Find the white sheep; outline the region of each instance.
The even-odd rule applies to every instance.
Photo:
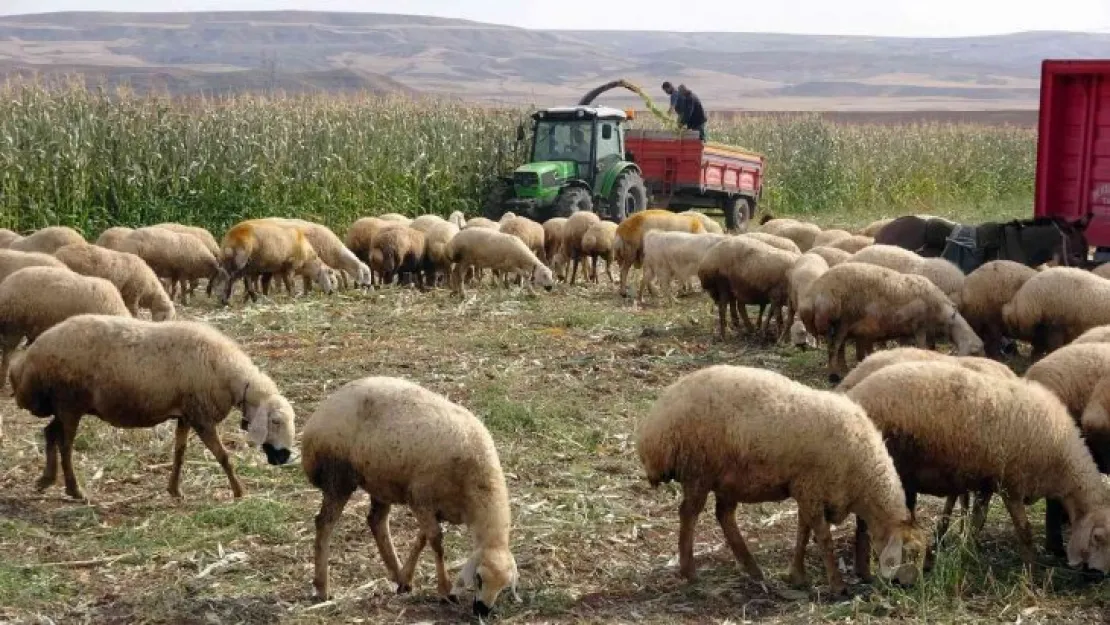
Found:
[[[830,229],[823,231],[816,236],[813,242],[814,247],[828,246],[840,240],[852,237],[852,233],[841,229]]]
[[[6,248],[13,243],[23,238],[21,235],[7,228],[0,228],[0,249]]]
[[[175,317],[174,305],[159,279],[144,260],[133,254],[82,243],[60,247],[53,255],[71,270],[83,275],[103,278],[115,285],[132,316],[138,316],[140,307],[150,310],[153,321],[161,321]]]
[[[483,228],[466,228],[461,231],[448,243],[447,252],[453,264],[451,283],[452,292],[465,297],[464,278],[468,269],[472,268],[477,271],[489,269],[503,273],[529,277],[528,286],[535,285],[540,286],[549,291],[554,287],[554,278],[552,273],[520,239],[512,235]]]
[[[440,596],[457,601],[464,587],[478,589],[473,605],[474,614],[488,617],[501,591],[508,588],[515,598],[518,572],[509,544],[511,519],[508,492],[495,445],[484,424],[466,409],[410,381],[385,377],[369,377],[347,383],[321,402],[304,427],[302,438],[302,466],[309,481],[323,492],[322,504],[316,521],[314,590],[320,599],[329,597],[328,565],[330,540],[335,526],[352,494],[360,488],[368,493],[371,502],[368,522],[384,563],[399,592],[410,592],[418,558],[427,542],[435,554],[437,585]],[[444,558],[442,522],[468,526],[475,544],[454,585],[449,585]],[[399,564],[390,536],[389,515],[392,505],[409,506],[421,529],[403,569]]]
[[[847,261],[851,258],[852,254],[844,250],[825,246],[815,246],[805,253],[817,254],[822,257],[828,264],[831,267]]]
[[[638,300],[642,303],[645,289],[649,290],[654,297],[658,294],[654,283],[656,278],[663,289],[667,300],[673,300],[672,282],[676,281],[681,285],[686,285],[690,280],[698,277],[698,269],[707,252],[716,245],[730,237],[722,234],[694,234],[683,232],[657,230],[646,232],[643,237],[643,252],[642,275],[638,292]]]
[[[8,249],[25,252],[35,252],[51,254],[57,249],[65,245],[85,242],[84,236],[72,228],[64,226],[49,226],[36,231],[9,244]]]
[[[983,343],[959,313],[949,298],[927,278],[913,274],[905,274],[879,266],[865,263],[848,262],[830,268],[811,287],[810,296],[813,300],[812,321],[805,320],[816,336],[828,336],[828,365],[830,382],[837,383],[847,371],[845,356],[845,343],[848,338],[855,338],[857,347],[857,360],[863,360],[875,342],[910,337],[916,338],[918,348],[926,348],[929,332],[949,333],[961,356],[983,355]]]
[[[1110,281],[1081,269],[1070,267],[1050,267],[1029,278],[1002,310],[1003,320],[1010,335],[1018,339],[1030,341],[1033,347],[1032,356],[1035,360],[1078,337],[1093,327],[1110,324]]]
[[[716,517],[730,548],[750,576],[762,580],[762,572],[746,545],[734,518],[737,504],[796,499],[798,507],[798,538],[790,570],[791,583],[806,584],[804,552],[812,532],[822,554],[830,587],[834,594],[844,592],[845,584],[835,562],[830,524],[840,524],[851,513],[863,518],[874,530],[882,547],[879,560],[882,577],[909,581],[914,569],[903,555],[904,548],[920,544],[900,481],[879,432],[859,406],[842,395],[811,389],[778,373],[757,368],[717,365],[688,374],[664,389],[647,416],[638,423],[635,434],[636,450],[651,486],[672,481],[682,484],[683,498],[680,508],[679,571],[687,580],[694,577],[693,543],[696,520],[711,492],[716,498]],[[868,554],[857,550],[857,571]]]
[[[131,253],[143,259],[159,278],[167,279],[171,300],[179,292],[181,301],[185,302],[199,279],[207,279],[209,292],[221,275],[220,262],[197,237],[157,227],[143,227],[133,231],[118,243],[117,251]]]
[[[37,417],[54,417],[44,431],[46,439],[46,466],[37,486],[41,491],[56,483],[59,454],[64,475],[66,493],[73,498],[85,499],[73,470],[72,452],[79,422],[84,415],[93,415],[115,427],[152,427],[170,419],[177,419],[173,460],[168,490],[173,497],[181,497],[179,485],[189,430],[193,429],[226,473],[235,498],[244,493],[216,429],[234,406],[243,413],[242,425],[252,445],[261,446],[270,464],[285,464],[290,458],[294,435],[294,411],[268,376],[259,370],[234,341],[206,324],[188,321],[153,322],[121,316],[87,315],[73,316],[47,330],[13,361],[10,376],[17,405]]]
[[[1110,325],[1092,327],[1070,343],[1071,345],[1093,343],[1110,343]]]
[[[929,361],[894,364],[871,374],[846,394],[860,404],[885,437],[912,508],[918,493],[944,497],[977,491],[984,503],[973,511],[973,527],[980,528],[991,492],[1000,492],[1013,521],[1023,561],[1032,566],[1034,559],[1031,529],[1024,506],[1040,498],[1059,501],[1070,519],[1076,520],[1067,548],[1069,566],[1083,565],[1105,572],[1110,571],[1110,544],[1101,538],[1110,530],[1110,494],[1066,407],[1048,389],[1034,382],[982,374],[949,362]]]
[[[130,234],[135,229],[128,227],[117,226],[107,228],[100,234],[95,242],[95,245],[106,248],[115,250],[120,242]]]
[[[581,248],[582,238],[589,229],[601,221],[600,217],[595,213],[587,211],[577,211],[569,217],[563,229],[563,242],[561,250],[562,261],[570,264],[571,269],[569,284],[575,284],[578,271],[579,263],[583,261],[584,255]],[[589,274],[586,268],[587,279]]]
[[[780,342],[786,339],[788,332],[794,331],[795,321],[802,306],[811,307],[813,302],[808,296],[813,283],[829,269],[829,265],[821,255],[815,254],[811,251],[801,255],[787,274],[788,289],[787,316],[779,338]],[[800,340],[795,335],[794,340],[794,345],[805,345],[809,341],[803,336]],[[807,313],[800,318],[812,318]],[[807,332],[812,333],[808,327]]]
[[[776,235],[763,232],[750,232],[739,235],[749,239],[754,239],[778,249],[795,253],[800,255],[801,251],[795,242],[790,239]]]
[[[30,345],[46,330],[70,317],[81,314],[97,314],[131,316],[117,289],[110,281],[95,277],[83,276],[64,267],[32,266],[14,272],[0,283],[0,390],[5,386],[11,355],[25,337]]]
[[[63,263],[51,254],[35,252],[23,252],[11,250],[0,249],[0,282],[13,273],[21,269],[34,266],[65,267]]]

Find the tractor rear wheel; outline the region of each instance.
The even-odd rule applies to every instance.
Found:
[[[512,189],[510,185],[503,180],[498,179],[494,182],[483,206],[483,216],[494,221],[499,221],[506,211],[506,201],[512,197]]]
[[[647,206],[647,191],[641,176],[634,171],[626,171],[619,176],[612,187],[609,200],[609,218],[618,224],[631,214],[644,210]]]
[[[558,197],[552,211],[552,217],[556,217],[569,218],[573,213],[583,211],[592,213],[593,207],[592,199],[587,189],[580,187],[565,187]]]
[[[751,202],[745,198],[737,197],[726,199],[723,209],[725,220],[725,224],[727,232],[746,232],[748,227],[748,223],[751,217]]]

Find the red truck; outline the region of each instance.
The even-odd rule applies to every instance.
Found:
[[[1110,252],[1110,60],[1045,60],[1042,65],[1034,213],[1036,217],[1060,217],[1074,222],[1090,214],[1091,220],[1085,233],[1089,244],[1100,248],[1096,260]]]

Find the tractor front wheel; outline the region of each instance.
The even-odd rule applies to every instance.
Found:
[[[512,197],[512,188],[506,181],[498,179],[494,182],[483,206],[483,216],[488,219],[495,221],[499,221],[506,211],[506,201]]]
[[[591,196],[587,189],[580,187],[566,187],[560,194],[557,199],[552,211],[552,217],[557,217],[568,218],[576,212],[584,211],[589,212],[593,211],[593,206]]]
[[[634,171],[627,171],[620,175],[614,183],[610,194],[609,207],[609,218],[618,224],[631,214],[644,210],[647,206],[647,191],[641,176]]]

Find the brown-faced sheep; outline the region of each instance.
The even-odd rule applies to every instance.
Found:
[[[49,226],[36,231],[29,235],[13,242],[8,245],[8,249],[25,252],[35,252],[47,254],[51,254],[62,246],[77,243],[86,243],[84,237],[74,229],[63,226]]]
[[[864,359],[875,342],[910,337],[916,338],[918,348],[927,348],[927,337],[930,332],[941,332],[950,335],[960,355],[982,355],[983,345],[948,297],[926,278],[864,263],[848,262],[830,268],[811,287],[810,296],[813,300],[813,321],[805,323],[816,335],[828,337],[828,365],[830,382],[837,383],[846,374],[845,343],[848,338],[856,339],[858,360]]]
[[[667,210],[649,209],[633,214],[622,221],[617,228],[614,245],[614,254],[620,269],[620,292],[622,296],[630,296],[628,288],[628,273],[634,267],[638,268],[642,265],[643,255],[642,243],[645,232],[655,230],[685,232],[696,234],[704,233],[705,229],[699,219],[691,215],[682,215],[673,213]]]
[[[450,283],[453,292],[465,298],[464,278],[468,270],[472,268],[477,271],[488,269],[508,275],[528,276],[526,284],[530,290],[534,284],[550,291],[554,285],[554,275],[523,242],[515,236],[483,228],[468,228],[461,231],[448,243],[448,254],[454,264]]]
[[[5,385],[11,355],[25,337],[30,345],[47,329],[70,317],[82,314],[97,314],[131,316],[117,289],[110,281],[95,277],[83,276],[64,267],[35,266],[22,269],[13,273],[0,283],[0,377],[0,389]]]
[[[569,284],[575,284],[579,265],[583,260],[584,256],[581,247],[582,238],[591,227],[601,221],[597,214],[586,211],[579,211],[571,215],[564,226],[562,251],[561,255],[570,266]],[[584,269],[588,279],[588,269]]]
[[[1029,278],[1003,308],[1002,315],[1007,329],[1013,337],[1031,342],[1033,347],[1032,356],[1035,360],[1068,343],[1093,327],[1110,324],[1110,281],[1078,268],[1066,267],[1050,267]]]
[[[184,321],[154,322],[119,316],[78,314],[43,332],[12,364],[10,377],[18,406],[38,417],[53,417],[44,430],[46,441],[46,466],[37,486],[41,491],[56,482],[59,454],[68,496],[85,499],[73,470],[72,451],[80,419],[90,414],[115,427],[152,427],[171,419],[177,419],[173,460],[168,490],[174,497],[181,497],[179,485],[189,430],[194,430],[224,470],[236,498],[244,493],[216,429],[234,406],[243,413],[242,425],[252,445],[261,446],[270,464],[285,464],[290,457],[294,436],[294,411],[269,377],[258,369],[234,341],[204,323]]]
[[[1110,571],[1110,544],[1100,538],[1110,531],[1110,495],[1089,452],[1065,406],[1049,390],[1037,383],[982,374],[946,361],[896,363],[871,374],[846,394],[861,405],[883,434],[913,510],[918,493],[946,497],[971,492],[981,493],[984,503],[992,492],[1000,492],[1014,524],[1023,561],[1032,566],[1034,559],[1032,533],[1024,506],[1040,498],[1058,501],[1075,524],[1066,550],[1070,566],[1084,565],[1105,572]],[[981,527],[986,505],[973,510],[973,527]],[[862,542],[867,529],[858,527],[857,541]]]
[[[376,266],[382,277],[382,284],[393,284],[395,277],[398,284],[407,284],[410,280],[421,291],[434,285],[434,267],[426,253],[426,239],[423,232],[407,227],[400,228],[387,228],[378,232],[372,242],[371,260],[372,266]]]
[[[494,443],[482,422],[466,409],[414,383],[397,378],[369,377],[348,382],[323,401],[305,424],[302,439],[302,467],[310,482],[322,491],[323,499],[316,521],[314,590],[321,600],[329,596],[328,563],[332,531],[354,491],[360,488],[369,494],[371,505],[368,522],[384,564],[400,592],[410,592],[417,561],[426,543],[430,543],[435,557],[437,585],[440,597],[457,601],[464,588],[479,587],[472,606],[475,614],[488,617],[501,591],[508,588],[515,598],[518,572],[509,544],[511,520],[508,491]],[[453,586],[449,584],[444,558],[442,522],[467,525],[475,543]],[[390,535],[389,517],[392,506],[409,506],[421,529],[404,567],[399,564]]]
[[[50,254],[34,252],[23,252],[0,249],[0,282],[13,273],[26,267],[41,266],[64,268],[65,264]]]
[[[994,260],[981,265],[966,276],[958,300],[960,311],[971,327],[983,339],[986,356],[1000,360],[1007,333],[1002,314],[1003,308],[1026,282],[1038,272],[1020,263],[1007,260]]]
[[[716,497],[716,516],[731,550],[749,575],[762,580],[762,574],[735,521],[737,504],[795,499],[798,505],[798,538],[790,568],[791,583],[807,584],[804,555],[811,533],[819,546],[832,593],[839,594],[846,588],[836,563],[829,523],[839,524],[851,513],[865,520],[874,530],[882,547],[879,559],[882,577],[911,581],[915,570],[903,551],[920,543],[894,465],[877,430],[861,407],[839,394],[811,389],[778,373],[756,368],[716,365],[687,375],[665,388],[647,416],[638,423],[635,434],[636,450],[651,486],[675,480],[682,485],[683,499],[680,508],[679,552],[680,572],[686,579],[694,578],[693,541],[696,522],[710,492]],[[857,550],[857,558],[867,559],[868,553]]]
[[[332,278],[329,269],[319,258],[304,234],[298,229],[273,223],[257,221],[247,221],[235,225],[226,232],[221,243],[221,264],[226,276],[226,283],[218,294],[221,304],[226,305],[230,300],[236,280],[242,278],[246,291],[246,297],[253,301],[257,299],[251,280],[253,276],[263,275],[263,287],[268,285],[270,276],[280,277],[289,293],[294,293],[291,274],[311,277],[327,294],[333,291]]]
[[[604,259],[609,282],[613,284],[612,266],[614,259],[614,246],[617,224],[609,221],[600,221],[589,228],[582,236],[580,249],[583,256],[590,259],[590,265],[589,270],[590,278],[594,283],[598,282],[598,261]]]
[[[132,316],[137,316],[141,307],[150,310],[153,321],[171,320],[175,315],[174,305],[159,279],[147,263],[136,255],[105,248],[95,245],[77,244],[64,246],[53,254],[71,270],[83,275],[104,278],[115,285]]]

